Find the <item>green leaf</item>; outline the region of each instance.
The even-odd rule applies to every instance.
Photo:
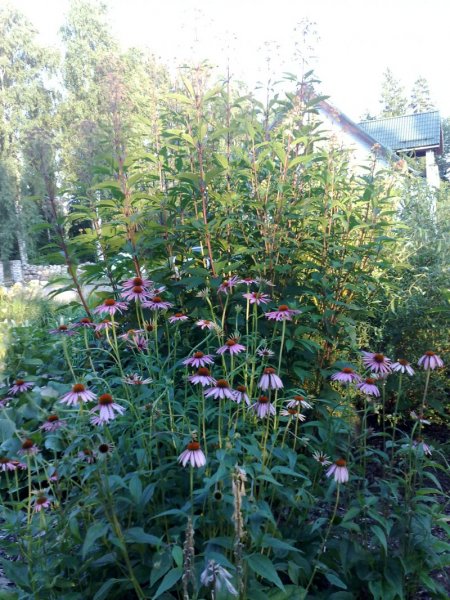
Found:
[[[179,546],[174,546],[172,549],[172,556],[177,566],[178,567],[182,567],[183,563],[183,551],[181,547]]]
[[[83,560],[84,560],[88,552],[98,538],[105,536],[109,529],[108,524],[102,523],[95,523],[91,525],[87,531],[82,548],[82,556]]]
[[[129,483],[129,487],[130,493],[132,497],[136,504],[140,504],[142,499],[142,484],[138,475],[134,474]]]
[[[387,554],[387,541],[386,536],[384,532],[379,526],[375,525],[374,524],[371,528],[373,532],[378,539],[382,546],[386,554]]]
[[[112,578],[114,579],[108,579],[101,587],[96,593],[93,598],[93,600],[104,600],[108,595],[108,593],[115,584],[122,582],[124,583],[128,581],[127,579],[118,579]]]
[[[160,538],[145,532],[142,527],[135,527],[128,529],[125,533],[125,540],[130,543],[138,543],[149,544],[155,546],[160,546],[162,543]]]
[[[347,585],[339,578],[334,574],[332,573],[325,573],[325,576],[328,581],[333,585],[340,588],[345,590],[347,589]]]
[[[12,438],[16,429],[14,422],[8,419],[0,419],[0,443],[7,441]]]
[[[155,594],[152,598],[152,600],[156,600],[160,595],[167,591],[175,585],[181,578],[183,573],[183,569],[179,567],[172,569],[166,574],[158,588]]]
[[[263,555],[259,554],[251,554],[247,559],[247,563],[250,568],[258,575],[264,578],[273,583],[279,588],[284,591],[284,587],[272,562],[269,558]]]

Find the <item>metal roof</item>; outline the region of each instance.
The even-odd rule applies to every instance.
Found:
[[[358,124],[361,129],[374,138],[381,144],[395,151],[404,150],[416,150],[428,148],[441,148],[441,122],[438,110],[424,113],[419,113],[396,117],[364,121]]]

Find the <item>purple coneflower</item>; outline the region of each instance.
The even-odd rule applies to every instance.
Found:
[[[180,312],[178,312],[171,316],[170,316],[168,320],[171,324],[179,322],[184,322],[190,319],[189,318],[187,315],[186,315]]]
[[[299,395],[295,395],[293,399],[294,400],[289,401],[287,405],[288,408],[295,408],[300,406],[301,407],[307,409],[311,409],[312,405],[308,402],[306,400],[303,396]]]
[[[276,414],[276,410],[272,403],[270,403],[269,398],[264,395],[260,395],[256,403],[254,403],[251,407],[256,413],[259,419],[269,417]]]
[[[150,378],[143,379],[141,375],[137,374],[131,374],[123,378],[123,382],[129,385],[144,385],[148,384],[152,382],[152,379]]]
[[[227,381],[223,379],[220,379],[216,381],[215,385],[204,392],[205,398],[212,397],[216,399],[226,399],[235,400],[234,394],[229,385]]]
[[[411,418],[418,421],[423,424],[427,424],[427,425],[431,424],[431,421],[425,418],[423,413],[418,414],[414,411],[411,411],[410,414]]]
[[[284,387],[282,382],[280,378],[276,373],[275,369],[271,367],[264,368],[263,374],[257,386],[263,391],[268,390],[280,389]]]
[[[42,495],[38,495],[36,499],[35,500],[34,507],[34,511],[37,512],[41,511],[43,509],[48,508],[52,505],[50,501],[46,496]]]
[[[273,351],[266,347],[264,347],[262,348],[257,350],[256,353],[259,356],[264,358],[268,358],[274,356],[275,353]]]
[[[15,461],[9,458],[5,457],[1,456],[3,457],[0,457],[0,471],[12,471],[16,470],[17,466],[17,461]]]
[[[109,319],[105,319],[95,325],[95,332],[97,332],[110,329],[114,326],[116,326],[116,323],[114,323],[110,320]]]
[[[74,406],[80,402],[84,402],[85,403],[96,399],[96,395],[85,387],[82,383],[78,383],[73,386],[71,391],[67,393],[60,399],[60,403],[66,404],[70,406]]]
[[[154,282],[150,280],[144,278],[138,277],[134,277],[127,280],[122,283],[122,288],[125,290],[129,290],[136,286],[145,288],[149,289],[153,287],[154,286]]]
[[[242,400],[243,401],[245,402],[247,406],[250,406],[250,401],[249,396],[248,396],[246,387],[243,385],[237,385],[234,391],[234,398],[235,402],[239,404]]]
[[[156,295],[142,303],[142,306],[151,310],[165,310],[172,307],[173,305],[171,302],[165,301],[160,296]]]
[[[345,459],[341,458],[333,463],[326,472],[326,476],[328,477],[334,476],[334,480],[338,483],[346,483],[349,479],[349,472],[347,468],[347,463]]]
[[[0,400],[0,408],[5,408],[12,399],[11,397],[6,397]]]
[[[117,414],[121,414],[121,415],[125,412],[125,408],[114,402],[112,397],[108,392],[99,396],[98,401],[98,405],[93,408],[90,412],[93,413],[99,412],[99,416],[94,416],[91,420],[92,424],[101,426],[116,418]]]
[[[195,368],[203,367],[210,364],[214,364],[214,360],[212,355],[205,355],[202,351],[198,351],[193,354],[193,356],[186,359],[183,362],[184,365],[191,366]]]
[[[56,431],[67,424],[65,420],[61,420],[56,413],[48,416],[46,421],[39,428],[47,432],[52,432]]]
[[[432,449],[429,445],[424,442],[423,438],[419,437],[413,442],[413,444],[414,448],[419,449],[417,450],[421,451],[426,455],[431,456],[432,454]]]
[[[178,462],[184,467],[189,464],[193,467],[203,467],[206,463],[206,458],[203,452],[200,447],[200,443],[196,441],[192,441],[188,443],[186,449],[182,452],[178,458]]]
[[[125,300],[130,301],[138,301],[142,302],[147,300],[152,294],[145,288],[141,286],[134,286],[134,287],[124,290],[121,295]]]
[[[95,324],[91,319],[87,317],[83,317],[78,321],[73,324],[74,329],[75,328],[80,328],[78,327],[85,328],[94,328]]]
[[[424,370],[433,370],[440,367],[444,366],[442,359],[437,354],[432,351],[428,351],[419,359],[418,364],[419,366],[423,366]]]
[[[98,458],[103,459],[107,458],[112,452],[114,449],[114,445],[111,443],[104,443],[106,442],[99,444],[96,454]]]
[[[403,374],[406,372],[407,374],[412,376],[415,373],[410,363],[405,359],[399,358],[396,362],[391,365],[392,370],[396,372],[399,372]]]
[[[380,396],[380,391],[376,384],[376,379],[372,377],[366,377],[361,383],[357,384],[357,389],[358,389],[365,394],[378,397]]]
[[[143,333],[144,330],[140,329],[136,330],[137,329],[129,329],[124,333],[117,336],[121,339],[127,340],[128,341],[132,339],[137,335]]]
[[[94,308],[93,312],[96,314],[108,314],[112,316],[117,312],[121,312],[128,309],[128,304],[124,302],[117,301],[112,298],[108,298],[103,301],[103,303],[95,308]]]
[[[258,306],[261,304],[267,304],[272,299],[268,295],[263,293],[257,292],[248,292],[250,293],[246,293],[242,296],[248,300],[250,304],[255,304]]]
[[[232,277],[228,279],[224,279],[218,289],[218,293],[222,293],[226,294],[234,292],[233,291],[233,289],[240,281],[239,277],[235,276],[232,276]]]
[[[96,460],[92,450],[91,450],[87,448],[84,449],[78,453],[78,458],[89,464],[93,464]]]
[[[216,328],[216,324],[212,321],[207,319],[201,319],[195,322],[195,324],[201,328],[202,330],[206,329],[211,330],[215,328]]]
[[[245,277],[247,278],[243,278],[239,279],[237,283],[239,284],[243,284],[247,285],[256,284],[258,283],[257,279],[256,279],[249,277]]]
[[[321,451],[315,451],[312,455],[313,459],[318,462],[324,467],[331,465],[330,457],[325,454]]]
[[[345,383],[360,382],[361,378],[352,368],[348,367],[344,367],[342,370],[331,375],[331,380],[340,382]]]
[[[294,309],[290,309],[288,305],[284,304],[279,306],[277,310],[265,313],[265,317],[270,320],[282,321],[287,320],[291,321],[293,316],[298,314],[302,311]]]
[[[33,386],[35,384],[32,382],[26,382],[25,380],[21,379],[16,379],[14,383],[8,391],[8,393],[15,395],[29,391]]]
[[[281,416],[287,416],[291,418],[295,418],[302,422],[306,420],[306,416],[301,413],[300,411],[300,407],[296,408],[286,408],[281,410],[280,413]]]
[[[40,451],[38,447],[36,446],[32,440],[27,438],[22,444],[21,448],[18,452],[18,454],[23,455],[35,455]]]
[[[383,375],[388,375],[391,371],[391,360],[382,353],[374,353],[362,351],[363,356],[362,360],[365,367],[369,368],[375,373]]]
[[[129,344],[134,348],[135,348],[140,352],[141,352],[145,351],[148,347],[148,340],[143,336],[139,334],[136,334],[135,336],[130,339],[129,340]]]
[[[74,335],[75,331],[74,332],[73,327],[70,327],[64,324],[61,324],[56,328],[49,331],[50,334],[58,334],[70,336],[70,335]]]
[[[216,380],[211,376],[210,371],[207,367],[200,367],[196,374],[189,376],[188,379],[191,383],[195,384],[199,384],[203,387],[216,384]]]
[[[239,344],[236,338],[231,338],[226,341],[224,345],[217,350],[217,354],[223,354],[228,351],[231,355],[238,354],[246,349],[243,345]]]

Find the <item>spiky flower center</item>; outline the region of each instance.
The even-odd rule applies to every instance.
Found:
[[[146,329],[148,332],[152,332],[154,328],[152,324],[146,324]]]
[[[343,373],[348,374],[353,374],[354,372],[354,370],[352,368],[348,367],[344,367],[342,370]]]
[[[50,415],[47,419],[48,422],[51,423],[55,422],[59,420],[59,417],[56,415]]]
[[[82,384],[78,383],[73,386],[72,391],[75,393],[80,393],[85,391],[85,386]]]
[[[426,356],[431,357],[435,356],[435,352],[431,351],[426,351],[425,354]]]
[[[237,391],[241,393],[246,393],[246,387],[243,385],[238,385],[236,388]]]
[[[198,351],[194,353],[194,358],[199,359],[204,357],[204,353],[200,351]]]
[[[44,496],[39,496],[36,500],[36,504],[41,505],[45,504],[48,501],[46,497]]]
[[[60,325],[58,328],[59,331],[67,331],[68,329],[69,328],[65,325]]]
[[[295,396],[294,397],[294,401],[298,402],[299,403],[300,403],[305,400],[303,396],[297,395]]]
[[[174,316],[177,318],[180,318],[184,316],[184,314],[180,312],[177,313],[176,312]]]
[[[365,379],[365,383],[370,385],[374,385],[376,380],[372,378],[371,379],[370,377]]]
[[[102,443],[104,444],[100,444],[98,448],[99,452],[105,454],[109,452],[110,451],[110,447],[108,444]]]
[[[237,340],[233,338],[232,338],[228,340],[227,340],[225,344],[226,346],[231,347],[237,344]]]
[[[278,306],[278,311],[283,312],[287,311],[289,310],[289,306],[285,304]]]
[[[203,322],[204,325],[207,326],[211,323],[211,321],[206,319],[204,319]]]
[[[156,296],[152,298],[152,302],[157,304],[162,302],[162,298],[160,296]]]
[[[22,379],[18,379],[15,381],[15,385],[17,386],[21,386],[26,382]]]
[[[200,443],[196,441],[193,441],[187,444],[187,449],[190,451],[196,451],[200,450]]]
[[[264,369],[264,374],[267,375],[272,375],[276,373],[275,369],[271,367],[268,367]]]
[[[258,400],[258,402],[264,404],[269,403],[269,398],[267,396],[263,395],[261,395]]]
[[[287,409],[289,414],[291,415],[295,415],[299,414],[298,410],[294,408],[289,408]]]
[[[22,449],[25,450],[31,449],[32,448],[34,444],[32,440],[28,439],[27,439],[23,442],[22,447]]]
[[[380,353],[376,353],[375,355],[374,353],[373,359],[375,362],[380,364],[384,362],[385,361],[385,357],[384,354]]]
[[[10,459],[9,459],[5,457],[0,457],[0,464],[6,464],[10,462]]]
[[[229,385],[227,381],[222,379],[218,379],[220,380],[217,380],[216,387],[224,389],[225,388],[229,388]]]
[[[401,365],[404,366],[408,366],[409,364],[409,362],[405,359],[400,358],[397,362]]]
[[[133,279],[133,283],[135,287],[138,286],[140,287],[143,286],[143,282],[142,278],[138,277],[136,277]]]
[[[198,370],[197,374],[201,376],[210,376],[210,371],[208,368],[204,367],[200,367]]]
[[[225,279],[226,280],[223,280],[222,285],[223,287],[227,287],[231,284],[230,283],[229,281]]]
[[[83,324],[88,324],[92,323],[92,320],[90,318],[86,317],[85,317],[81,319],[80,318],[80,323]]]
[[[100,405],[104,406],[109,405],[110,405],[113,403],[113,399],[111,395],[107,393],[100,395],[98,400]]]
[[[346,467],[347,463],[345,459],[341,458],[335,461],[335,463],[337,467]]]
[[[89,449],[85,448],[84,450],[83,448],[83,454],[86,456],[90,456],[92,455],[92,451]]]
[[[143,292],[143,287],[141,286],[135,286],[132,288],[132,292],[136,294],[142,294]]]
[[[110,307],[114,306],[116,303],[115,299],[109,298],[104,301],[104,305]]]

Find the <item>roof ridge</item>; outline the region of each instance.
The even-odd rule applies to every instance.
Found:
[[[440,113],[439,109],[435,109],[433,110],[425,111],[418,113],[410,113],[403,115],[396,116],[390,117],[383,117],[359,121],[358,124],[371,123],[375,121],[384,121],[388,120],[399,119],[407,117],[422,115],[434,113]]]

